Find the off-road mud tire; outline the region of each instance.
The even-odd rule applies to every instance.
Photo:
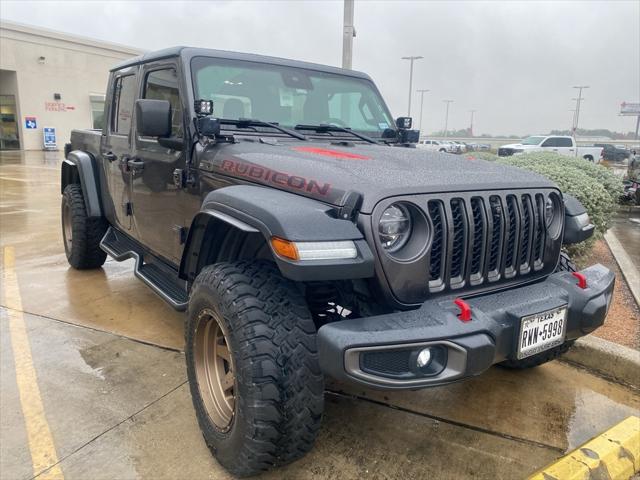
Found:
[[[562,251],[560,255],[560,259],[557,267],[556,272],[566,271],[567,272],[576,272],[578,269],[575,263],[571,260],[569,256],[566,252]]]
[[[190,295],[187,323],[185,327],[187,371],[194,407],[205,441],[221,465],[236,476],[250,476],[291,462],[305,455],[312,447],[319,431],[323,409],[324,379],[319,367],[316,340],[316,329],[303,295],[294,283],[284,278],[273,263],[265,261],[240,261],[232,263],[221,263],[205,267],[195,280]],[[222,322],[226,335],[226,341],[234,367],[235,383],[234,389],[235,403],[233,416],[229,425],[224,430],[217,427],[207,412],[198,384],[195,360],[196,349],[195,342],[198,321],[203,311],[213,311]]]

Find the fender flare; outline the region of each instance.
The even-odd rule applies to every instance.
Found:
[[[270,247],[270,238],[277,237],[297,242],[310,241],[330,241],[353,240],[358,252],[357,259],[347,259],[302,261],[292,261],[278,256],[272,251],[273,257],[284,277],[297,281],[354,279],[372,277],[374,273],[374,257],[362,233],[353,222],[337,218],[334,207],[315,200],[290,193],[264,187],[247,185],[237,185],[218,189],[208,194],[204,200],[200,211],[193,220],[187,238],[180,266],[180,278],[193,280],[201,267],[200,252],[205,242],[211,240],[205,233],[210,222],[222,222],[242,232],[261,234]]]
[[[103,216],[103,211],[100,196],[99,177],[97,163],[94,157],[86,152],[78,150],[74,150],[69,153],[62,163],[61,170],[61,194],[68,184],[80,184],[82,189],[88,217],[93,218],[98,218]]]
[[[563,245],[567,245],[579,243],[584,241],[591,237],[595,231],[595,226],[591,222],[586,209],[578,199],[571,195],[567,194],[563,194],[564,212],[565,210],[564,222]]]

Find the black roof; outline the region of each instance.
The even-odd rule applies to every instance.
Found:
[[[198,56],[203,56],[235,60],[240,60],[261,63],[271,64],[338,74],[370,79],[368,75],[362,72],[324,65],[275,57],[245,53],[211,49],[178,46],[151,52],[148,52],[140,56],[135,57],[120,63],[113,67],[110,71],[115,71],[124,68],[163,59],[174,57],[181,57],[192,58]]]

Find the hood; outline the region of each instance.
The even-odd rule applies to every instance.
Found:
[[[198,155],[201,169],[213,173],[296,193],[335,205],[342,205],[345,192],[354,191],[363,195],[362,213],[370,213],[378,202],[385,198],[400,195],[446,192],[555,187],[555,185],[544,177],[528,171],[476,158],[472,153],[461,155],[446,154],[419,149],[378,145],[335,145],[324,142],[298,142],[288,141],[274,142],[243,141],[233,144],[220,144],[207,148]]]

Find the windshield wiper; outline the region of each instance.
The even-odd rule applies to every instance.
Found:
[[[319,133],[328,132],[339,132],[348,133],[366,142],[374,144],[378,144],[378,142],[372,138],[362,134],[356,132],[349,128],[345,128],[329,124],[311,125],[299,124],[294,127],[297,130],[313,130]]]
[[[239,128],[256,127],[254,126],[263,127],[267,127],[272,128],[293,137],[304,141],[308,140],[306,136],[294,131],[280,126],[274,122],[267,122],[259,120],[253,119],[244,118],[234,119],[227,119],[221,118],[219,120],[221,124],[230,124]]]

